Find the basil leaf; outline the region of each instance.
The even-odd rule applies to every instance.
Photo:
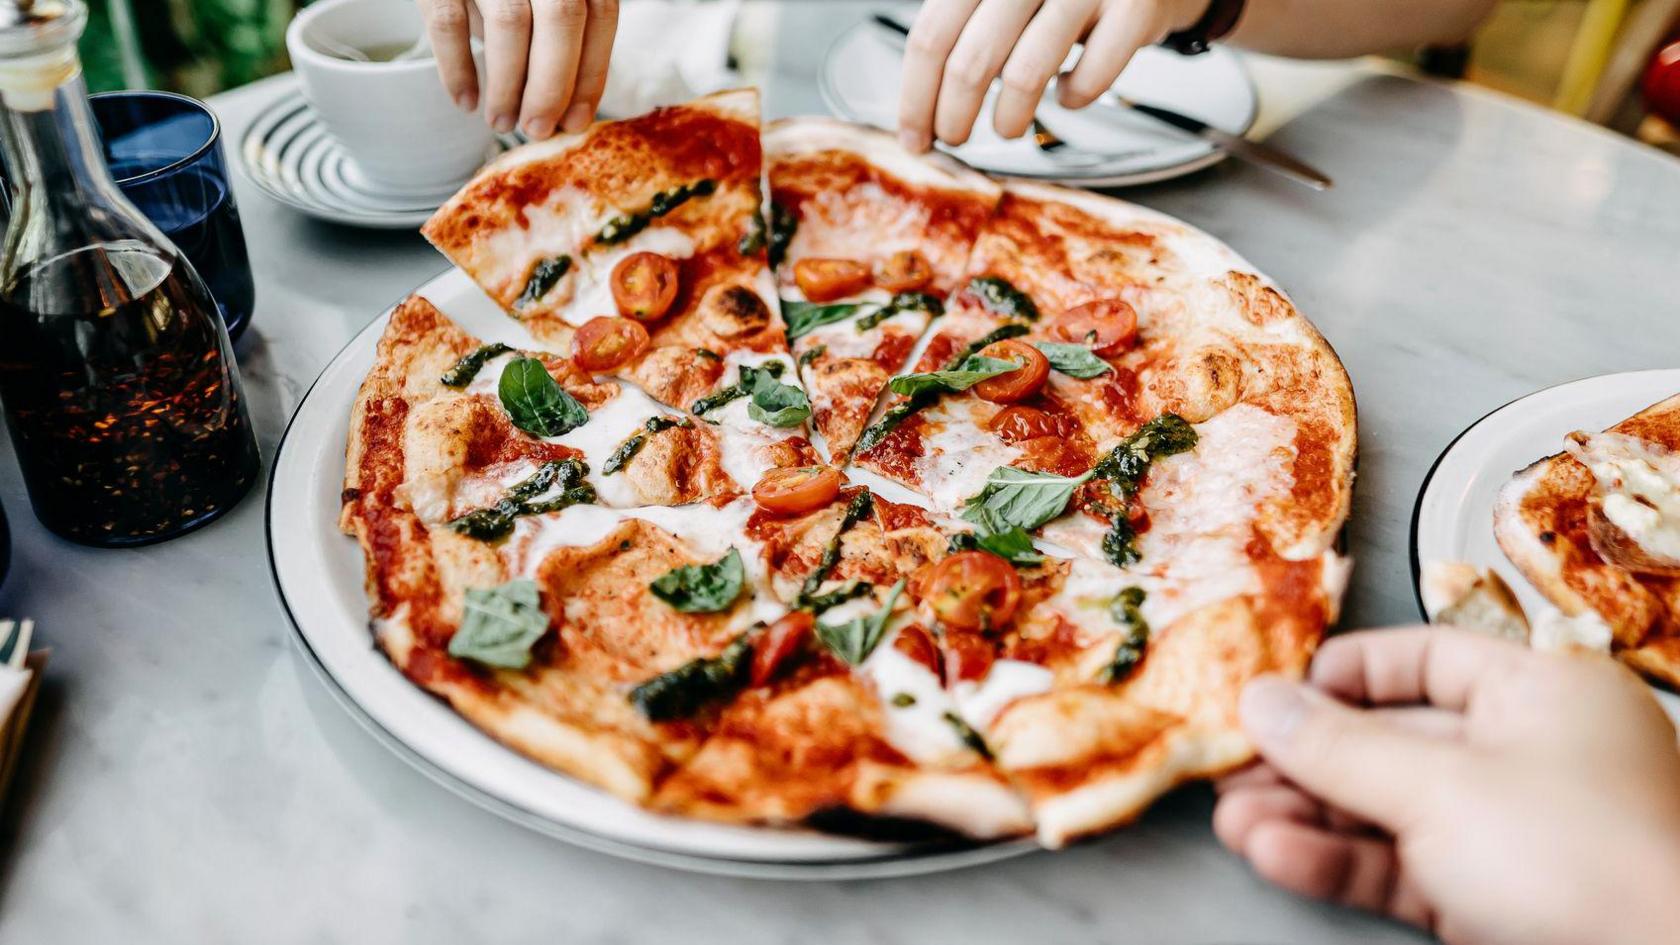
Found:
[[[733,546],[724,557],[715,563],[681,566],[670,571],[650,583],[651,592],[680,613],[714,613],[728,609],[740,595],[745,579],[744,565],[739,553]]]
[[[753,649],[747,634],[741,634],[716,657],[699,658],[638,685],[629,695],[629,700],[649,721],[662,722],[690,718],[710,703],[732,697],[748,683]]]
[[[531,660],[531,648],[548,631],[549,619],[541,607],[537,585],[529,579],[516,579],[492,588],[470,588],[465,591],[463,620],[450,640],[447,648],[450,655],[490,666],[509,669],[524,669]]]
[[[1113,367],[1097,356],[1087,346],[1076,344],[1049,342],[1037,342],[1033,345],[1046,356],[1053,368],[1060,372],[1079,379],[1090,379],[1112,371]]]
[[[750,391],[750,400],[747,410],[750,419],[779,428],[796,427],[811,416],[811,406],[806,394],[797,387],[780,382],[775,373],[743,365],[741,369],[742,385]]]
[[[1073,478],[1003,466],[995,469],[988,478],[985,488],[967,503],[961,517],[991,534],[1003,533],[1015,528],[1030,531],[1061,515],[1065,510],[1077,487],[1089,479],[1091,474]]]
[[[1013,564],[1031,566],[1043,563],[1044,557],[1032,544],[1030,535],[1019,527],[1012,527],[996,533],[982,531],[958,533],[951,538],[948,549],[950,553],[974,550],[983,550],[999,556]]]
[[[903,375],[892,378],[887,386],[894,392],[908,397],[926,391],[960,392],[965,391],[984,380],[1019,370],[1022,366],[1020,362],[987,357],[976,354],[968,357],[953,369]]]
[[[929,388],[886,410],[878,421],[865,429],[854,446],[854,454],[860,455],[874,448],[911,416],[935,402],[944,390],[940,388]],[[1025,325],[1009,324],[995,329],[973,342],[947,362],[944,369],[952,370],[993,343],[1027,334],[1029,330]]]
[[[784,299],[781,303],[783,317],[786,325],[786,337],[790,342],[823,326],[851,318],[866,307],[866,303],[846,303],[820,304]]]
[[[511,351],[511,347],[503,343],[497,342],[484,345],[463,356],[449,369],[440,376],[440,382],[445,386],[458,389],[468,386],[488,361],[504,353]]]
[[[1133,586],[1121,590],[1110,604],[1110,613],[1114,620],[1122,626],[1124,632],[1109,663],[1099,674],[1099,681],[1111,684],[1124,680],[1142,659],[1151,631],[1141,614],[1141,606],[1146,598],[1146,592],[1141,588]]]
[[[541,361],[534,358],[518,358],[509,363],[500,378],[499,397],[515,427],[537,436],[560,436],[582,425],[589,420],[588,411],[554,381]]]
[[[1039,311],[1031,298],[1008,281],[996,276],[973,277],[967,288],[980,302],[985,309],[995,314],[1027,321],[1036,321],[1040,316]]]
[[[906,580],[901,578],[890,590],[883,605],[875,614],[856,618],[840,625],[816,624],[816,635],[822,643],[848,664],[856,666],[865,661],[884,637],[887,624],[891,616],[893,607],[906,585]]]

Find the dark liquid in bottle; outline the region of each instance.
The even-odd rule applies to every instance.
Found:
[[[33,506],[43,524],[64,538],[95,545],[139,544],[171,537],[210,520],[237,503],[257,477],[259,458],[225,343],[203,284],[177,261],[140,244],[119,243],[85,248],[35,266],[0,291],[0,389]]]

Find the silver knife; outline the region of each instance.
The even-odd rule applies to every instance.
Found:
[[[1106,97],[1110,101],[1199,138],[1227,154],[1296,181],[1319,191],[1324,191],[1333,187],[1333,181],[1321,172],[1269,145],[1251,140],[1212,126],[1198,119],[1158,106],[1133,101],[1111,91]]]
[[[1319,191],[1325,191],[1333,186],[1332,180],[1317,170],[1271,146],[1253,141],[1212,126],[1198,119],[1161,107],[1132,101],[1111,91],[1107,98],[1119,105],[1169,125],[1205,141],[1215,148],[1229,155],[1274,172]],[[870,17],[875,24],[895,34],[901,40],[910,29],[887,14],[876,13]]]

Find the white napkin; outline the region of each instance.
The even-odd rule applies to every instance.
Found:
[[[738,84],[741,77],[727,66],[730,40],[740,0],[626,0],[620,5],[618,26],[607,83],[599,108],[602,116],[616,118],[639,114],[658,106],[673,104]]]

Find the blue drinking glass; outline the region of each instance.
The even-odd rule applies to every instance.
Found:
[[[98,124],[109,169],[119,188],[184,254],[212,292],[231,340],[237,340],[249,323],[254,305],[254,288],[247,250],[221,144],[219,121],[206,105],[190,97],[161,91],[119,91],[90,95],[93,114]]]

